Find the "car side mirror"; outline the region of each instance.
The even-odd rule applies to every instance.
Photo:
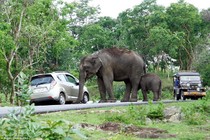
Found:
[[[79,84],[79,82],[74,83],[78,86]]]

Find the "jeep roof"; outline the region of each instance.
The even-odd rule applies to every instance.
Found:
[[[199,76],[201,75],[197,72],[179,72],[175,74],[174,73],[174,77],[185,76]]]

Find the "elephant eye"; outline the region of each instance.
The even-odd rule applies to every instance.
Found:
[[[90,67],[88,66],[84,66],[84,70],[89,70]]]

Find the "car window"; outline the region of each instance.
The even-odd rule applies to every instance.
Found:
[[[58,79],[63,82],[67,82],[67,81],[64,75],[62,74],[61,74],[57,76]]]
[[[37,85],[35,86],[43,84],[48,84],[52,82],[53,81],[53,77],[50,75],[38,75],[40,76],[36,76],[32,77],[31,82],[31,86],[34,86]]]
[[[76,84],[76,82],[75,78],[69,75],[66,75],[68,82]]]

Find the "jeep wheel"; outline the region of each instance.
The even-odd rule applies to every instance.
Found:
[[[185,98],[184,93],[182,90],[180,93],[180,96],[181,100],[186,100],[186,96]]]
[[[180,98],[180,94],[176,94],[176,100],[178,101]]]
[[[62,92],[59,96],[59,98],[58,102],[60,105],[64,105],[66,101],[65,102],[65,97],[63,93]]]
[[[181,99],[181,94],[180,90],[178,95],[176,92],[175,97],[175,98],[177,101]],[[177,90],[177,92],[178,92],[178,91]]]

